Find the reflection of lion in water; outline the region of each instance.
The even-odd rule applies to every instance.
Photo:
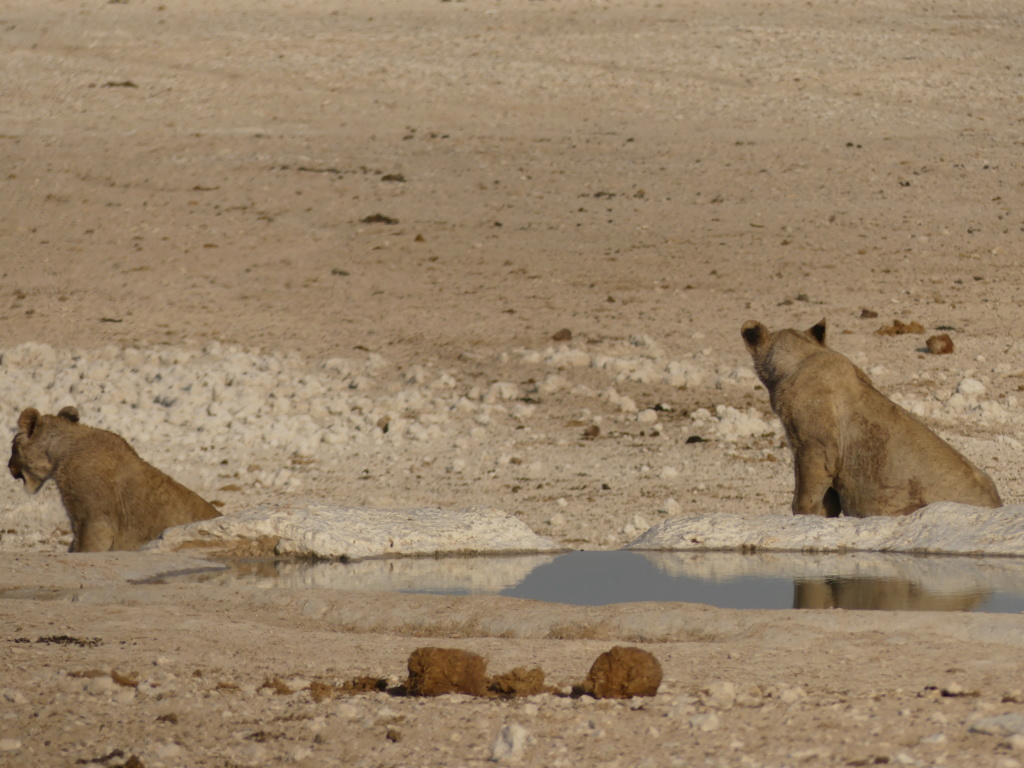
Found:
[[[849,610],[910,610],[933,611],[970,611],[984,603],[991,595],[990,589],[951,594],[928,592],[927,586],[906,579],[858,577],[854,578],[822,579],[796,581],[794,588],[794,608],[817,609],[837,608]]]
[[[21,413],[9,463],[10,474],[23,481],[29,493],[36,494],[48,478],[53,477],[71,521],[73,533],[72,552],[80,552],[136,549],[159,536],[166,528],[219,516],[217,510],[193,492],[141,459],[125,440],[114,433],[80,424],[78,410],[68,405],[56,415],[42,415],[35,408],[27,408]]]
[[[865,373],[845,357],[825,345],[826,328],[824,319],[805,332],[789,329],[772,332],[759,322],[744,323],[742,335],[758,376],[769,392],[771,406],[782,422],[794,458],[795,478],[793,513],[858,517],[908,514],[932,502],[945,500],[986,507],[1000,507],[1000,497],[991,479],[904,409],[876,390]]]

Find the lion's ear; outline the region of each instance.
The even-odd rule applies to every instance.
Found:
[[[40,416],[40,412],[34,408],[26,408],[21,413],[18,420],[18,431],[30,437],[36,426],[38,420]]]
[[[747,321],[742,327],[741,334],[748,349],[754,350],[763,344],[770,334],[766,326],[756,321]]]
[[[57,415],[73,423],[79,422],[79,411],[73,406],[66,406],[61,408]]]
[[[809,329],[809,334],[819,342],[822,346],[826,346],[826,318],[821,318],[823,319]]]

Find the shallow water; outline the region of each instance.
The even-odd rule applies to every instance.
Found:
[[[833,608],[854,609],[966,611],[1016,613],[1024,611],[1024,558],[925,556],[874,553],[818,554],[785,553],[588,551],[551,555],[378,559],[352,563],[281,560],[239,560],[220,568],[187,574],[166,574],[161,580],[246,585],[258,588],[319,588],[440,594],[491,594],[549,602],[589,606],[634,602],[690,602],[737,609]]]

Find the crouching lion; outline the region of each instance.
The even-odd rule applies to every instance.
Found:
[[[773,332],[757,321],[747,321],[741,332],[757,374],[768,391],[772,408],[782,422],[794,460],[795,488],[792,506],[794,514],[861,517],[905,515],[936,501],[945,500],[986,507],[1002,506],[994,481],[913,416],[874,388],[868,376],[845,356],[825,346],[826,324],[824,319],[805,332],[789,329]]]
[[[36,408],[27,408],[20,414],[8,468],[14,478],[23,480],[27,493],[35,494],[50,477],[54,478],[73,529],[71,552],[87,552],[136,549],[156,538],[168,527],[220,516],[215,508],[196,494],[140,458],[126,441],[115,433],[80,424],[78,409],[67,405],[56,415],[41,415]]]

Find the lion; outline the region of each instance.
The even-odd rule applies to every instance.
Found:
[[[874,388],[868,376],[845,356],[826,346],[826,323],[824,319],[806,331],[788,329],[772,332],[760,322],[748,321],[742,326],[741,335],[753,360],[756,373],[768,391],[772,409],[782,421],[794,461],[795,488],[792,506],[793,514],[860,517],[905,515],[934,502],[944,500],[991,508],[1002,506],[994,481],[912,415]]]
[[[219,512],[209,503],[142,459],[123,438],[112,432],[80,424],[78,409],[67,405],[55,415],[41,415],[36,408],[27,408],[20,414],[8,469],[14,478],[22,480],[28,494],[36,494],[47,480],[53,476],[74,532],[70,552],[90,552],[137,549],[160,536],[166,528],[219,516]]]

